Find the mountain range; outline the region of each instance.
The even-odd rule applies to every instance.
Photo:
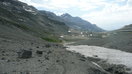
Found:
[[[60,16],[62,19],[63,19],[67,26],[69,26],[71,28],[83,31],[97,32],[101,32],[106,31],[100,28],[94,24],[91,24],[91,23],[87,21],[82,19],[83,18],[78,17],[74,17],[67,13],[64,14]]]
[[[58,16],[55,14],[51,12],[47,11],[43,11],[45,10],[39,12],[43,13],[41,14],[45,14],[51,19],[56,20],[62,22],[63,22],[71,29],[73,29],[83,31],[96,32],[102,32],[106,31],[100,28],[94,24],[92,24],[89,22],[79,17],[74,17],[67,13],[61,14],[63,15]]]

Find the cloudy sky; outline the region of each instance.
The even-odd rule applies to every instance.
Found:
[[[57,14],[58,15],[60,15],[64,13],[68,13],[72,15],[73,16],[78,16],[94,24],[96,24],[100,27],[107,30],[112,30],[120,28],[125,25],[131,24],[132,22],[132,0],[19,0],[21,1],[30,4],[28,5],[32,5],[34,6],[38,9],[40,10],[44,10],[51,11]]]

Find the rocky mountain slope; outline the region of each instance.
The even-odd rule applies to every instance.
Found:
[[[51,38],[51,40],[56,37],[56,39],[62,34],[66,34],[68,30],[68,28],[65,24],[65,23],[57,21],[50,19],[46,16],[40,13],[38,10],[31,6],[28,6],[27,4],[13,0],[3,0],[1,1],[0,2],[0,18],[1,22],[0,22],[2,27],[1,26],[0,28],[5,27],[6,28],[10,28],[10,30],[17,32],[21,31],[21,32],[30,34],[31,35],[42,38],[46,40],[47,38]],[[18,33],[19,35],[23,33]],[[8,30],[3,31],[5,32]],[[16,29],[13,29],[14,28]]]
[[[67,25],[71,28],[83,31],[89,31],[92,32],[90,31],[95,32],[103,32],[104,30],[98,27],[94,24],[92,24],[89,22],[84,20],[79,17],[74,17],[67,13],[64,14],[60,16],[64,21],[66,24]]]
[[[66,50],[64,46],[56,42],[60,42],[59,38],[58,37],[62,34],[66,34],[68,30],[68,27],[62,22],[51,19],[44,14],[41,14],[38,10],[33,7],[26,4],[18,1],[16,0],[0,0],[0,74],[99,74],[109,74],[109,73],[92,63],[89,58],[85,58],[85,57],[79,54],[70,52]]]
[[[67,13],[64,14],[60,16],[58,16],[55,14],[51,12],[47,11],[39,11],[43,14],[47,14],[45,15],[51,19],[56,20],[62,22],[63,22],[71,29],[73,29],[83,31],[88,31],[92,32],[90,31],[95,32],[101,32],[106,31],[100,28],[94,24],[92,24],[89,22],[84,20],[79,17],[74,17]]]

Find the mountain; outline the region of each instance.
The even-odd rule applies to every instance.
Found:
[[[53,13],[48,11],[43,11],[45,10],[41,11],[43,10],[39,11],[43,14],[46,14],[46,16],[53,20],[57,20],[58,21],[63,22],[71,29],[73,29],[83,31],[88,31],[92,32],[90,31],[95,32],[102,32],[106,31],[100,28],[94,24],[92,24],[89,22],[84,20],[79,17],[74,17],[67,13],[64,14],[60,16],[57,16],[57,15]]]
[[[20,2],[16,0],[2,0],[0,3],[0,12],[1,12],[0,14],[1,26],[10,28],[12,31],[14,31],[14,29],[12,29],[15,28],[17,29],[15,29],[16,32],[19,32],[20,31],[21,29],[23,33],[29,33],[28,34],[32,35],[45,39],[45,38],[54,36],[56,36],[52,38],[58,37],[62,34],[66,34],[68,30],[68,28],[65,24],[65,23],[54,20],[53,20],[42,14],[35,8],[24,3]],[[20,34],[23,34],[21,33],[17,33]],[[1,27],[0,27],[0,28],[4,29]],[[12,26],[14,28],[12,28],[11,28]],[[16,30],[20,30],[19,31],[17,31]],[[5,30],[4,32],[6,32]]]
[[[127,25],[120,29],[118,30],[123,31],[130,31],[128,32],[132,31],[132,24],[128,25]]]
[[[79,17],[74,17],[67,13],[64,14],[60,16],[62,19],[63,19],[67,26],[69,26],[71,28],[79,30],[86,31],[99,32],[103,32],[104,30],[98,27],[94,24],[92,24],[89,22],[84,20]]]
[[[91,58],[87,58],[80,54],[71,52],[66,50],[66,47],[62,46],[61,39],[59,38],[61,34],[67,34],[67,32],[69,28],[64,22],[62,22],[49,18],[49,15],[53,17],[52,13],[42,13],[35,8],[24,3],[20,2],[16,0],[0,0],[0,74],[99,74],[110,74],[104,70],[96,65],[95,62],[93,65]]]

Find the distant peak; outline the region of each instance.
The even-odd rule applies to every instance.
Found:
[[[60,16],[64,17],[72,17],[70,14],[66,13],[65,13]]]

